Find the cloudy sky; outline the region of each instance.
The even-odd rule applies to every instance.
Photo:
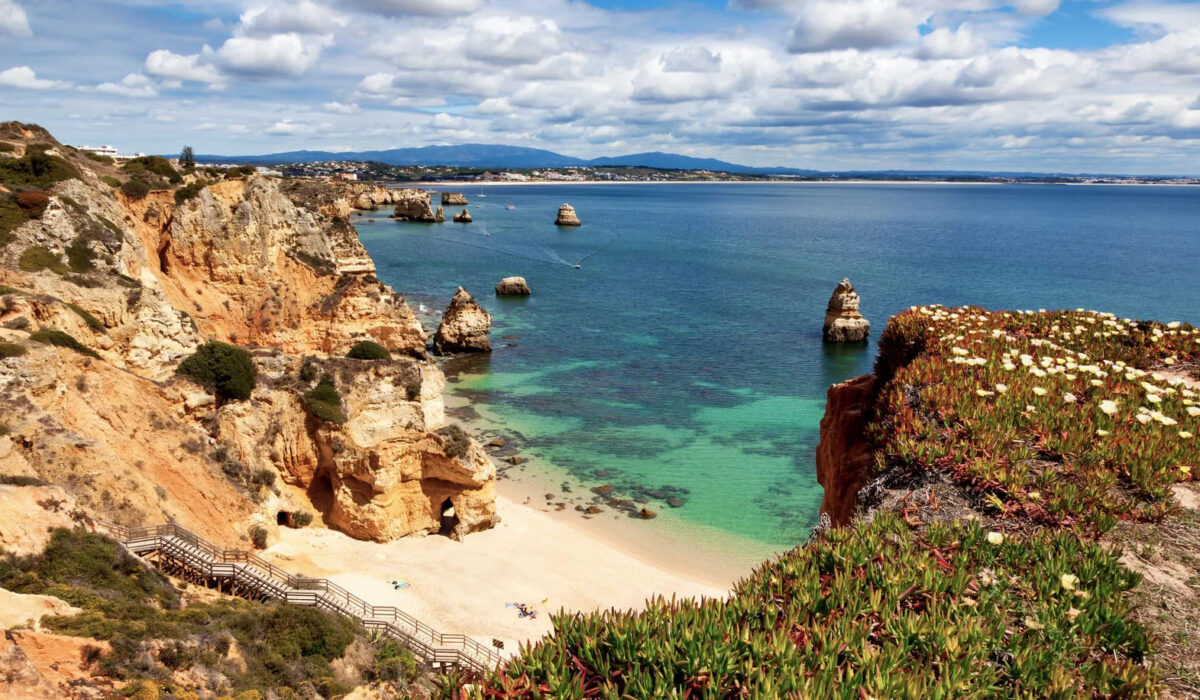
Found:
[[[127,151],[176,152],[185,142],[201,153],[264,153],[305,148],[341,150],[481,142],[531,146],[587,157],[657,149],[753,164],[836,169],[937,168],[1194,174],[1200,172],[1200,3],[1143,0],[376,0],[0,0],[0,118],[42,123],[68,143],[112,143]]]

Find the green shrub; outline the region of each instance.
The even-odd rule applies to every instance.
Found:
[[[69,268],[76,272],[88,272],[95,269],[94,260],[96,256],[85,240],[77,239],[66,248]]]
[[[147,196],[151,189],[149,184],[144,179],[136,178],[127,181],[121,185],[121,192],[131,199],[139,200]]]
[[[27,351],[25,347],[19,344],[6,342],[2,342],[0,345],[0,358],[11,358],[25,355]]]
[[[306,511],[300,511],[293,514],[292,521],[297,527],[305,527],[312,523],[314,519],[313,513]]]
[[[175,191],[174,196],[176,205],[180,205],[198,196],[205,187],[203,183],[196,182],[183,187]]]
[[[0,296],[11,294],[22,293],[22,290],[11,287],[4,285],[0,285]]]
[[[266,548],[269,534],[266,528],[255,524],[249,531],[250,539],[254,547],[258,549],[262,549]]]
[[[59,255],[53,252],[44,246],[30,246],[23,251],[18,261],[18,265],[21,270],[28,272],[37,272],[48,270],[61,275],[70,272],[69,267],[63,263]]]
[[[37,150],[30,150],[21,159],[0,159],[0,182],[11,190],[44,189],[58,182],[78,177],[79,173],[69,162],[57,156],[51,156]]]
[[[255,485],[269,487],[274,485],[276,478],[276,472],[267,468],[260,468],[253,473],[251,477],[251,483]]]
[[[6,245],[16,239],[14,231],[30,219],[28,213],[18,205],[14,197],[4,193],[0,193],[0,246]]]
[[[447,455],[457,458],[463,458],[468,454],[471,442],[471,436],[457,424],[450,424],[436,431],[441,440],[443,448]]]
[[[324,377],[318,385],[304,394],[303,400],[305,406],[310,413],[319,419],[339,424],[347,422],[347,417],[342,407],[342,399],[340,394],[329,377]]]
[[[6,142],[0,142],[0,152],[11,153],[16,151],[16,147],[14,144]]]
[[[115,164],[114,158],[87,151],[82,151],[82,154],[87,158],[91,160],[102,164],[111,165]]]
[[[5,436],[9,434],[10,430],[6,424],[0,424],[0,436]],[[0,479],[7,479],[22,478],[10,475],[0,475]]]
[[[176,371],[212,392],[221,401],[249,399],[256,384],[257,371],[250,353],[243,349],[232,345],[216,341],[210,341],[198,347],[196,352],[181,362]]]
[[[0,484],[22,487],[35,487],[48,485],[48,482],[40,478],[32,476],[0,474]],[[5,425],[0,425],[0,436],[9,434],[9,429]]]
[[[320,370],[320,366],[318,362],[311,358],[307,358],[303,362],[299,372],[299,377],[302,382],[306,384],[311,383],[317,377]]]
[[[100,357],[95,351],[82,344],[70,335],[62,331],[50,329],[42,329],[35,332],[30,335],[30,340],[44,344],[67,348],[84,355],[96,358]]]
[[[151,173],[164,178],[172,184],[179,184],[183,179],[179,172],[172,166],[168,160],[160,156],[146,156],[129,160],[122,166],[123,170],[133,175],[144,173]]]
[[[106,175],[100,177],[101,181],[113,188],[116,189],[120,188],[122,184],[120,180],[112,176]]]
[[[411,652],[392,639],[385,639],[377,646],[373,676],[377,680],[406,683],[415,680],[418,674],[418,667],[415,658]]]
[[[75,304],[66,302],[66,306],[76,313],[86,324],[91,330],[102,333],[107,333],[107,329],[104,324],[87,311]]]
[[[369,360],[383,360],[390,359],[391,356],[389,351],[381,345],[372,341],[364,340],[357,343],[347,352],[347,357],[352,359]]]

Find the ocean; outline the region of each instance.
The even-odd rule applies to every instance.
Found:
[[[590,502],[592,488],[603,486],[658,513],[653,526],[707,541],[728,540],[747,562],[803,542],[816,521],[822,490],[816,482],[814,454],[827,386],[871,370],[877,338],[889,316],[913,305],[934,303],[1020,309],[1089,308],[1125,316],[1200,324],[1200,189],[1183,187],[905,184],[716,183],[696,184],[446,187],[467,194],[474,224],[415,224],[389,221],[385,210],[357,218],[359,236],[377,263],[379,278],[407,296],[430,330],[460,284],[493,314],[493,354],[448,363],[448,404],[469,406],[458,414],[479,431],[507,437],[531,462],[508,473],[540,498],[544,489],[573,506]],[[837,282],[849,276],[862,298],[862,312],[872,323],[872,341],[854,346],[827,346],[820,337],[825,306]],[[524,275],[534,292],[529,298],[496,298],[492,290],[501,277]],[[584,224],[577,229],[554,226],[557,207],[571,202]]]

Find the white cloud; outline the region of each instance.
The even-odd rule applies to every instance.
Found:
[[[127,97],[140,98],[150,98],[158,95],[157,88],[153,80],[141,73],[129,73],[120,81],[115,83],[109,82],[99,84],[94,88],[99,92]]]
[[[1014,8],[1019,12],[1023,14],[1039,16],[1044,16],[1052,13],[1057,10],[1061,0],[1015,0],[1013,3]]]
[[[297,77],[305,73],[317,63],[324,48],[333,42],[330,36],[308,37],[293,33],[283,33],[261,38],[232,36],[216,52],[217,63],[227,72],[255,77],[269,77],[284,76]]]
[[[673,49],[659,57],[664,72],[712,73],[720,70],[721,62],[721,57],[702,46],[688,46]]]
[[[0,36],[23,37],[32,37],[32,31],[25,10],[13,0],[0,0]]]
[[[460,47],[466,57],[480,61],[509,65],[536,63],[549,55],[558,53],[563,49],[561,32],[553,21],[524,16],[518,17],[493,16],[478,18],[471,24],[467,38]]]
[[[1131,2],[1100,9],[1097,15],[1122,26],[1163,33],[1174,31],[1185,31],[1200,26],[1200,5],[1193,3],[1147,2]]]
[[[482,8],[485,0],[341,0],[342,5],[351,8],[388,16],[421,15],[443,16],[448,15],[468,14]]]
[[[325,102],[322,108],[324,111],[337,114],[350,115],[361,113],[361,109],[357,103],[346,104],[336,101]]]
[[[803,5],[793,28],[789,49],[797,53],[850,49],[874,49],[915,42],[918,36],[918,29],[933,13],[929,10],[912,7],[895,0],[814,0]]]
[[[223,78],[218,70],[208,63],[212,60],[212,50],[206,46],[201,54],[187,56],[179,55],[164,49],[151,52],[144,62],[145,71],[151,75],[161,78],[182,81],[215,84],[223,82]]]
[[[34,70],[27,66],[17,66],[0,72],[0,86],[32,90],[44,90],[71,87],[68,83],[59,81],[38,79]]]
[[[970,23],[964,23],[955,30],[945,27],[940,27],[922,37],[917,52],[917,57],[925,59],[937,59],[966,58],[983,53],[988,47],[987,42],[973,33]]]
[[[346,21],[338,12],[310,0],[301,0],[297,2],[272,4],[264,7],[255,7],[244,12],[240,18],[242,30],[251,33],[278,33],[295,32],[307,34],[329,34],[344,26]]]
[[[311,133],[314,129],[305,122],[297,122],[290,119],[283,119],[276,122],[264,130],[267,134],[273,135],[290,136]]]

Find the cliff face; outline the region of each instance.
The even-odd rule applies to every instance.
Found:
[[[0,236],[0,343],[7,343],[0,365],[0,472],[59,483],[88,511],[129,525],[174,519],[216,540],[233,541],[255,522],[274,530],[277,512],[307,511],[357,537],[381,539],[440,529],[444,503],[453,504],[459,534],[490,526],[494,519],[493,467],[473,440],[459,456],[448,456],[442,446],[441,372],[427,358],[425,333],[403,298],[374,278],[374,265],[342,212],[392,195],[385,189],[258,178],[200,181],[189,174],[190,198],[162,189],[133,200],[101,179],[130,177],[121,169],[86,159],[37,130],[3,129],[0,138],[14,146],[0,158],[41,150],[62,164],[63,178],[39,184],[49,203],[39,216],[28,215]],[[249,400],[218,405],[209,393],[173,372],[206,339],[253,347],[260,380]],[[315,378],[300,379],[305,357],[335,384],[346,420],[341,424],[318,419],[305,403]],[[354,343],[368,338],[392,351],[394,360],[367,362],[339,360]],[[28,190],[27,182],[0,185],[0,206],[15,200],[9,189]],[[50,330],[66,333],[75,350],[49,337]]]
[[[848,525],[854,517],[859,492],[869,479],[872,465],[872,455],[865,432],[871,411],[872,392],[875,384],[875,375],[866,375],[829,387],[825,414],[820,421],[820,441],[817,448],[817,481],[825,489],[820,511],[836,526]]]

